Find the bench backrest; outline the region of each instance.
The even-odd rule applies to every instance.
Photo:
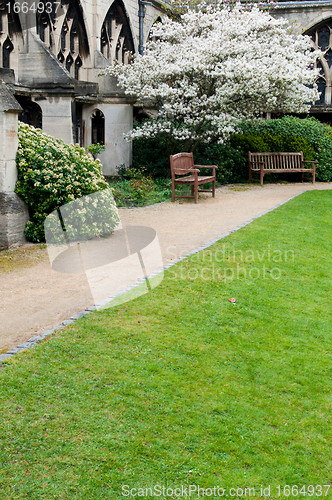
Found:
[[[303,152],[293,152],[273,153],[269,152],[265,153],[254,153],[248,152],[249,162],[252,170],[260,170],[260,164],[263,163],[264,165],[264,169],[284,169],[282,170],[301,168],[303,167]]]
[[[193,153],[178,153],[178,154],[170,156],[170,165],[172,177],[173,179],[175,175],[177,175],[189,173],[194,167]],[[178,169],[182,169],[179,172]],[[182,171],[186,169],[186,172]]]

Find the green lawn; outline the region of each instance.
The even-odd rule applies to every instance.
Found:
[[[325,485],[322,496],[332,497],[332,345],[331,341],[332,291],[332,191],[306,193],[219,242],[211,248],[184,261],[166,272],[163,282],[150,293],[124,305],[91,314],[30,350],[13,357],[0,372],[1,385],[0,402],[0,499],[127,499],[128,488],[147,488],[159,485],[170,488],[193,485],[203,488],[223,487],[230,498],[244,498],[244,488],[255,488],[256,498],[265,498],[259,491],[271,484],[270,499],[285,498],[284,485],[297,485],[302,493],[297,496],[295,488],[289,498],[320,498],[319,485]],[[182,498],[166,491],[159,498]],[[191,498],[202,498],[192,491]]]

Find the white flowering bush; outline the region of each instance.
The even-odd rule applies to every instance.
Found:
[[[60,207],[92,193],[107,189],[108,185],[102,174],[100,160],[94,160],[78,145],[67,145],[61,140],[45,134],[40,130],[19,122],[19,143],[16,160],[18,175],[15,191],[29,207],[30,219],[26,226],[25,233],[28,240],[35,242],[45,241],[44,221],[47,216],[54,211],[59,211]],[[94,199],[83,213],[79,213],[79,219],[74,227],[69,228],[68,234],[69,240],[85,237],[90,238],[100,234],[110,233],[118,220],[115,204],[110,203],[110,195],[98,197],[100,201],[98,208]]]
[[[126,135],[128,139],[152,137],[164,132],[172,139],[184,141],[184,151],[194,150],[199,142],[224,141],[234,130],[238,122],[260,116],[264,113],[278,110],[287,113],[300,113],[309,111],[310,103],[317,101],[319,95],[315,83],[317,71],[313,69],[314,61],[322,54],[312,50],[309,37],[288,33],[286,20],[273,18],[270,14],[255,6],[249,9],[238,4],[230,6],[222,2],[217,5],[211,5],[189,11],[181,15],[179,21],[166,17],[152,29],[152,40],[147,45],[143,56],[137,54],[133,56],[133,63],[129,65],[116,64],[105,69],[103,74],[115,76],[127,95],[134,96],[142,104],[151,100],[159,111],[158,118],[149,120]]]

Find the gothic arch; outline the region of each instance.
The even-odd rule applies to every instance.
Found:
[[[162,22],[162,20],[160,16],[159,16],[153,20],[150,25],[148,31],[148,36],[147,41],[156,41],[156,37],[152,37],[152,36],[151,32],[154,25],[158,23]]]
[[[128,52],[135,52],[134,42],[130,25],[130,21],[125,8],[124,3],[120,0],[115,0],[110,7],[105,17],[101,28],[100,49],[102,53],[110,62],[117,61],[127,64],[129,60]]]
[[[5,68],[10,68],[10,55],[14,48],[13,44],[10,39],[8,36],[2,45],[2,67]]]
[[[10,68],[10,58],[11,54],[14,50],[14,38],[16,34],[22,36],[22,30],[18,14],[15,14],[13,8],[14,4],[13,0],[8,1],[4,0],[0,0],[0,67]],[[8,2],[10,6],[10,10],[8,12]]]
[[[98,143],[104,145],[105,143],[105,117],[102,111],[98,109],[95,109],[91,115],[91,142],[92,144],[96,144]]]
[[[329,18],[309,29],[305,34],[311,38],[312,44],[315,49],[321,49],[324,53],[324,57],[320,60],[316,61],[315,65],[320,71],[317,81],[318,89],[321,93],[320,100],[315,103],[317,105],[331,105],[332,87],[332,18]]]
[[[88,38],[84,18],[83,10],[79,0],[64,0],[59,7],[55,0],[51,0],[52,6],[52,12],[46,12],[46,10],[42,14],[36,13],[37,31],[40,38],[55,54],[60,61],[74,78],[79,79],[79,68],[83,65],[83,61],[89,54],[89,49]]]

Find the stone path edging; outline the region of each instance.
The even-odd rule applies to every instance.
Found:
[[[117,297],[126,293],[143,283],[147,280],[152,278],[190,256],[200,252],[211,246],[220,240],[226,237],[232,233],[248,225],[257,219],[281,206],[300,195],[308,191],[309,190],[304,190],[267,210],[217,237],[213,239],[173,261],[167,264],[145,277],[140,279],[133,284],[114,294],[78,313],[65,320],[59,325],[47,330],[12,349],[0,355],[0,366],[4,360],[5,360],[20,352],[24,351],[34,346],[42,340],[54,333],[56,331],[64,328],[72,323],[76,320],[81,318],[93,311],[102,308]],[[138,209],[142,207],[134,207]]]

